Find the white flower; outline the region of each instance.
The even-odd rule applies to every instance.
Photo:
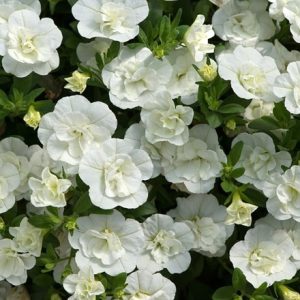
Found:
[[[41,5],[39,1],[37,0],[0,0],[0,24],[3,24],[7,23],[9,17],[13,12],[24,9],[27,9],[32,11],[39,15],[41,11]]]
[[[210,2],[218,6],[219,7],[223,6],[225,4],[230,1],[232,0],[209,0]]]
[[[6,279],[10,283],[14,285],[19,285],[25,283],[27,279],[27,270],[31,269],[35,264],[36,258],[27,253],[19,253],[19,250],[15,241],[8,239],[0,239],[0,280]]]
[[[238,192],[235,192],[233,195],[232,203],[228,206],[226,210],[228,215],[226,219],[226,224],[238,224],[246,226],[251,226],[252,220],[251,214],[255,211],[258,207],[252,204],[243,202]]]
[[[145,135],[145,129],[142,123],[141,123],[132,124],[127,130],[124,138],[130,140],[134,143],[134,147],[137,149],[141,149],[148,153],[152,161],[153,165],[153,173],[151,178],[157,177],[161,172],[161,166],[160,161],[161,157],[159,151],[159,145],[162,143],[153,144],[149,143],[146,138]]]
[[[268,225],[275,229],[275,230],[280,229],[284,230],[289,236],[293,242],[294,244],[294,250],[292,254],[292,260],[296,265],[298,270],[299,268],[300,270],[300,223],[299,223],[292,219],[288,220],[280,220],[280,221],[276,219],[269,214],[267,216],[256,221],[255,226],[259,225],[260,224]]]
[[[246,46],[253,46],[260,40],[266,40],[272,37],[275,32],[275,26],[266,10],[268,3],[266,0],[245,0],[241,1],[237,0],[233,0],[228,2],[217,10],[214,14],[212,20],[213,27],[217,35],[223,40],[228,41],[233,44],[240,44]]]
[[[0,213],[6,212],[7,211],[11,208],[12,208],[15,203],[15,197],[14,192],[19,185],[20,183],[20,176],[18,171],[16,167],[12,163],[6,162],[0,156]]]
[[[259,225],[252,229],[251,229],[246,233],[244,241],[239,241],[230,249],[230,260],[235,268],[240,268],[246,278],[255,288],[259,287],[262,283],[267,282],[268,285],[272,285],[276,281],[291,279],[296,274],[296,266],[290,259],[294,249],[293,242],[285,231],[281,230],[275,230],[271,227],[266,225]]]
[[[300,80],[300,61],[296,62],[292,62],[288,65],[287,69],[287,73],[282,74],[277,77],[275,81],[273,89],[275,94],[279,97],[285,97],[285,106],[290,113],[296,114],[300,114],[300,86],[299,88]]]
[[[214,185],[216,177],[220,177],[222,168],[223,168],[222,163],[226,162],[226,157],[224,153],[220,148],[216,131],[208,125],[204,124],[194,126],[190,131],[188,142],[182,146],[176,146],[165,142],[161,147],[160,152],[162,156],[162,160],[161,164],[163,169],[163,174],[169,182],[176,183],[184,183],[187,190],[193,193],[205,193],[211,190]]]
[[[163,269],[166,268],[171,274],[184,272],[189,266],[191,261],[191,257],[188,251],[193,247],[193,234],[190,228],[182,222],[174,222],[172,218],[169,216],[161,214],[155,214],[145,220],[143,224],[142,223],[146,241],[144,249],[139,258],[137,265],[138,269],[147,270],[154,273]]]
[[[141,119],[145,127],[145,136],[148,141],[153,144],[164,141],[177,145],[183,145],[188,141],[189,135],[188,125],[190,125],[193,119],[194,112],[192,108],[179,105],[175,106],[170,93],[166,91],[156,93],[153,101],[145,103],[141,111]]]
[[[20,178],[19,186],[15,189],[14,193],[16,200],[20,200],[27,195],[29,189],[28,184],[30,149],[21,139],[13,137],[9,137],[0,141],[0,159],[13,165],[17,168]]]
[[[78,249],[75,259],[78,266],[81,269],[88,265],[92,268],[94,274],[104,272],[113,276],[123,272],[129,273],[135,269],[138,258],[144,244],[145,239],[141,225],[137,221],[130,219],[126,220],[120,212],[114,210],[111,215],[98,215],[94,214],[87,216],[78,218],[77,223],[78,229],[75,229],[73,235],[69,235],[69,242],[74,249]]]
[[[241,167],[245,169],[244,174],[236,179],[239,182],[247,184],[252,183],[257,188],[263,190],[266,182],[272,174],[278,172],[283,173],[282,166],[290,167],[291,161],[291,157],[289,153],[285,151],[276,152],[275,146],[271,137],[264,133],[259,132],[252,134],[244,133],[240,134],[233,140],[232,145],[233,146],[240,141],[243,141],[243,147],[240,158],[236,165],[237,169]]]
[[[154,57],[150,49],[146,48],[137,48],[131,49],[127,47],[123,47],[118,56],[105,66],[102,72],[103,82],[109,89],[109,96],[112,103],[117,106],[123,109],[132,108],[139,106],[143,106],[145,102],[150,102],[153,98],[153,94],[158,91],[165,89],[167,84],[170,80],[172,73],[172,68],[166,59],[160,60]]]
[[[267,56],[262,56],[255,48],[246,48],[239,46],[234,49],[233,53],[221,53],[218,58],[219,66],[219,74],[221,78],[231,81],[231,86],[236,95],[245,99],[260,99],[267,102],[277,102],[279,101],[272,92],[272,87],[276,78],[280,73],[274,59]]]
[[[287,3],[292,1],[294,0],[267,0],[272,3],[269,7],[269,13],[272,18],[278,21],[283,21],[285,17],[284,18],[283,11],[284,7],[288,4]]]
[[[70,294],[74,294],[67,299],[71,300],[95,300],[97,295],[102,295],[105,291],[103,284],[99,281],[95,280],[94,275],[90,267],[86,267],[80,270],[77,274],[71,274],[66,277],[63,282],[63,288]]]
[[[188,225],[194,234],[192,250],[211,257],[222,256],[225,252],[226,248],[225,243],[227,239],[233,232],[234,226],[225,224],[226,216],[226,208],[218,203],[217,199],[213,195],[201,194],[195,194],[185,198],[177,198],[177,207],[174,209],[169,211],[168,215],[174,217],[176,221],[181,221]]]
[[[247,121],[251,121],[262,117],[263,116],[268,116],[273,114],[274,103],[267,103],[261,100],[257,99],[253,99],[250,103],[246,108],[244,113],[244,117]]]
[[[151,178],[153,170],[153,166],[150,157],[145,151],[135,148],[135,143],[129,140],[114,139],[110,139],[97,148],[92,148],[84,155],[79,167],[79,176],[90,188],[89,193],[92,203],[97,206],[104,209],[110,209],[119,206],[127,208],[136,208],[146,202],[148,194],[147,188],[142,181]]]
[[[179,48],[172,51],[166,58],[170,63],[173,69],[171,80],[168,84],[167,89],[171,94],[173,99],[180,97],[181,102],[185,104],[190,104],[194,103],[197,99],[198,86],[195,82],[199,81],[199,76],[195,69],[193,65],[200,66],[194,59],[187,48]]]
[[[41,255],[42,244],[43,240],[43,230],[35,227],[30,224],[27,217],[24,217],[21,222],[19,226],[20,227],[10,227],[9,229],[9,233],[14,237],[13,240],[15,241],[19,251],[22,252],[27,252],[32,255],[38,257]]]
[[[292,218],[298,222],[300,222],[300,166],[292,166],[290,169],[286,170],[284,174],[280,175],[276,174],[271,178],[271,182],[273,185],[271,191],[272,191],[266,204],[268,210],[275,218],[280,220],[284,220]]]
[[[0,53],[3,57],[2,62],[3,67],[6,72],[11,73],[18,77],[24,77],[33,72],[43,75],[47,75],[52,70],[58,67],[59,63],[59,57],[56,50],[60,45],[62,41],[62,35],[60,31],[55,25],[52,19],[48,18],[39,19],[39,16],[33,11],[27,9],[25,10],[18,10],[10,15],[7,24],[0,25]]]
[[[215,47],[213,44],[209,44],[207,40],[214,36],[214,32],[212,29],[212,25],[204,25],[205,17],[202,15],[197,15],[196,19],[186,32],[184,36],[184,43],[187,47],[191,53],[195,61],[198,62],[202,61],[206,53],[213,53]]]
[[[68,238],[68,234],[69,234],[67,230],[63,229],[57,233],[56,238],[57,238],[59,242],[59,246],[55,248],[55,251],[60,259],[55,266],[53,270],[53,277],[54,281],[60,284],[62,284],[63,280],[62,276],[65,269],[68,264],[73,273],[75,273],[79,272],[79,268],[76,264],[74,257],[73,256],[69,262],[69,258],[71,255],[72,248],[69,242]]]
[[[28,181],[29,186],[32,191],[32,194],[30,198],[31,203],[36,207],[44,207],[48,206],[59,207],[64,207],[66,204],[65,193],[72,184],[70,180],[66,179],[60,179],[55,175],[51,173],[48,167],[47,167],[42,171],[41,180],[33,177],[29,178],[29,183]]]
[[[255,48],[264,56],[268,56],[272,57],[275,61],[279,70],[282,72],[285,72],[289,63],[292,62],[300,60],[300,52],[296,50],[292,50],[290,51],[284,46],[276,39],[274,42],[274,45],[270,42],[263,41],[258,43]]]
[[[69,89],[74,92],[78,92],[81,94],[85,90],[87,85],[87,81],[90,77],[88,74],[80,72],[77,70],[75,70],[72,74],[72,76],[70,77],[65,78],[65,80],[69,83],[67,84],[66,84],[64,88],[67,89]]]
[[[148,5],[146,0],[137,0],[133,1],[129,0],[86,0],[88,1],[78,0],[72,8],[72,13],[77,20],[79,20],[78,29],[79,33],[84,37],[88,38],[99,37],[104,37],[121,42],[125,42],[137,36],[139,32],[138,24],[144,20],[148,16],[149,10]]]
[[[114,132],[117,126],[117,120],[113,113],[106,104],[99,102],[90,103],[85,97],[77,95],[75,96],[65,97],[59,100],[55,107],[54,111],[47,114],[42,117],[38,131],[38,136],[41,142],[46,148],[49,154],[52,159],[62,161],[72,165],[78,165],[85,151],[90,147],[92,143],[101,143],[109,138]]]
[[[126,279],[125,296],[123,296],[123,300],[171,300],[175,299],[176,287],[173,282],[159,274],[160,273],[153,274],[146,270],[141,271],[136,271],[130,274]]]
[[[29,177],[32,177],[41,178],[41,176],[42,172],[45,167],[49,167],[49,169],[52,173],[56,174],[60,177],[66,176],[67,174],[68,178],[71,178],[78,173],[78,166],[76,166],[70,165],[64,162],[56,161],[50,158],[49,154],[45,148],[41,148],[40,146],[36,145],[34,146],[36,146],[31,156],[29,163]]]
[[[76,53],[78,57],[78,58],[82,64],[95,68],[97,68],[97,64],[96,59],[95,57],[97,53],[101,55],[99,56],[103,57],[103,59],[111,45],[111,40],[104,38],[95,38],[92,42],[86,43],[79,43],[76,49]]]
[[[300,43],[300,0],[290,0],[284,5],[283,9],[283,13],[284,17],[288,20],[291,26],[290,25],[290,30],[292,34],[294,40],[298,43]]]

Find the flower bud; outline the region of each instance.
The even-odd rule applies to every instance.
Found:
[[[76,71],[73,72],[71,77],[65,78],[65,80],[69,83],[64,87],[67,89],[69,89],[74,92],[78,92],[81,94],[86,89],[86,85],[87,81],[90,77],[88,74],[84,73],[82,73],[76,70]]]
[[[236,124],[235,120],[231,119],[227,121],[225,125],[226,125],[227,128],[231,130],[235,130],[236,128]]]
[[[282,285],[278,285],[278,289],[277,287],[278,292],[283,300],[300,300],[300,294],[297,292],[292,290],[286,286]]]
[[[214,80],[217,76],[217,64],[211,59],[209,59],[209,64],[207,63],[207,59],[205,59],[203,63],[199,65],[198,72],[202,79],[206,82],[210,82]]]
[[[40,122],[41,118],[40,112],[35,109],[33,105],[30,105],[30,106],[26,114],[23,118],[23,119],[27,125],[35,129],[37,128]]]
[[[246,226],[250,226],[252,221],[251,215],[258,207],[254,205],[247,203],[243,202],[240,197],[240,194],[236,191],[233,195],[232,203],[230,205],[226,210],[228,215],[225,223],[228,224],[238,224]]]
[[[60,294],[54,293],[56,294],[52,294],[50,300],[62,300],[62,298],[58,295]]]

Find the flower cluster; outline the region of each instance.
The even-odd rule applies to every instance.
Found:
[[[147,300],[200,299],[227,300],[258,299],[300,299],[298,278],[300,267],[300,50],[300,0],[193,0],[189,1],[155,0],[74,0],[68,1],[0,0],[0,228],[0,299]],[[232,273],[232,286],[228,276]]]

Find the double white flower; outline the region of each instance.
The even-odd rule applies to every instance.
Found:
[[[129,0],[78,0],[72,8],[72,12],[75,18],[79,20],[78,29],[79,33],[84,37],[88,38],[99,37],[104,37],[121,42],[125,42],[137,36],[139,32],[138,24],[146,18],[149,12],[148,4],[146,0],[137,0],[133,1]]]
[[[294,250],[293,242],[285,231],[280,229],[276,230],[270,226],[261,224],[247,231],[244,241],[237,242],[230,250],[230,259],[235,268],[240,268],[248,281],[256,288],[266,281],[268,285],[272,285],[276,281],[280,281],[286,279],[290,279],[296,274],[296,265],[290,260]]]
[[[136,208],[146,202],[148,194],[147,188],[142,181],[151,178],[153,170],[153,166],[150,157],[145,151],[135,148],[135,143],[129,140],[114,139],[110,139],[97,148],[92,148],[84,155],[79,167],[79,177],[90,187],[89,192],[90,198],[94,205],[104,209],[110,209],[119,206],[127,208]]]
[[[141,119],[145,127],[145,136],[148,141],[153,144],[159,142],[165,141],[177,145],[183,145],[188,141],[189,135],[188,125],[192,122],[194,113],[192,108],[179,105],[175,106],[175,105],[169,92],[164,91],[156,94],[152,102],[146,102],[141,111]]]
[[[213,195],[201,194],[195,194],[185,198],[177,198],[177,207],[174,209],[169,211],[168,215],[174,217],[176,221],[181,221],[188,225],[194,234],[192,250],[207,256],[222,256],[225,252],[226,248],[225,243],[227,239],[233,232],[234,226],[225,224],[226,216],[226,208],[218,203],[217,199]]]
[[[291,62],[287,67],[287,72],[280,75],[276,78],[273,89],[276,96],[280,97],[284,97],[285,101],[285,106],[290,113],[295,114],[300,114],[300,61],[296,62]]]
[[[273,93],[272,89],[275,79],[280,73],[274,59],[268,56],[262,56],[256,49],[248,47],[238,46],[234,49],[232,53],[222,53],[218,56],[219,68],[219,74],[221,78],[231,81],[231,86],[236,95],[245,99],[259,99],[268,102],[278,102],[279,100]]]
[[[93,272],[90,267],[85,267],[78,272],[78,274],[71,274],[66,277],[63,282],[63,287],[68,293],[73,294],[68,300],[95,300],[97,295],[102,295],[105,291],[103,284],[99,281],[95,280]]]
[[[165,268],[171,273],[180,273],[184,271],[188,268],[191,261],[191,257],[188,251],[193,247],[193,234],[189,226],[181,222],[174,222],[170,216],[159,214],[155,214],[148,218],[147,218],[143,224],[143,228],[146,240],[146,241],[143,251],[140,256],[137,265],[138,269],[147,270],[154,273]]]
[[[36,207],[45,207],[49,206],[58,207],[64,207],[66,204],[65,193],[72,184],[70,180],[66,179],[60,179],[55,175],[51,173],[48,167],[43,169],[41,176],[41,180],[37,178],[31,177],[28,182],[32,192],[30,199],[32,204]]]
[[[62,35],[60,31],[55,25],[52,19],[48,18],[40,19],[37,13],[28,9],[14,11],[9,17],[7,23],[5,23],[0,25],[0,53],[3,57],[2,62],[3,67],[6,72],[11,73],[18,77],[25,77],[32,72],[42,75],[46,75],[52,70],[58,67],[59,63],[59,57],[56,49],[59,47],[62,41]]]
[[[189,132],[189,138],[188,142],[181,146],[176,146],[168,143],[164,143],[161,148],[163,174],[169,182],[176,183],[183,183],[188,191],[195,193],[205,193],[209,191],[214,187],[215,179],[221,175],[222,163],[226,163],[226,156],[219,146],[217,132],[208,125],[204,124],[193,126],[193,128]]]
[[[212,38],[215,34],[212,29],[212,25],[204,25],[205,17],[202,15],[197,15],[196,19],[186,32],[184,36],[184,43],[187,47],[191,53],[195,61],[198,62],[202,61],[207,53],[213,53],[215,46],[208,43],[208,39]]]
[[[267,206],[268,211],[278,220],[286,220],[292,218],[298,222],[300,222],[300,166],[292,166],[291,168],[286,170],[284,174],[275,174],[269,179],[268,189],[265,189],[264,192],[268,197]]]
[[[235,45],[239,44],[245,46],[253,46],[260,40],[266,40],[272,37],[275,33],[275,26],[266,10],[268,3],[266,0],[245,0],[241,1],[237,0],[231,0],[219,8],[214,14],[212,19],[213,27],[217,35],[222,39]]]
[[[23,253],[28,253],[34,256],[39,257],[41,254],[43,238],[43,230],[35,227],[28,222],[28,218],[24,217],[21,221],[20,225],[17,227],[10,227],[9,229],[9,233],[14,237],[13,239],[18,247],[19,251]]]
[[[38,137],[47,150],[52,159],[64,162],[73,165],[78,165],[84,152],[94,143],[101,143],[111,137],[117,126],[117,121],[113,113],[106,104],[99,102],[90,103],[85,97],[77,95],[75,96],[65,97],[59,100],[55,107],[54,111],[47,114],[42,117],[38,131]]]
[[[25,283],[27,279],[27,270],[28,270],[34,267],[36,261],[34,257],[28,253],[19,253],[21,252],[17,245],[15,241],[8,239],[0,239],[0,280],[6,280],[10,283],[14,285],[19,285]]]
[[[145,239],[141,225],[137,221],[130,219],[125,219],[123,215],[115,209],[111,215],[98,215],[94,214],[87,216],[78,218],[77,223],[78,229],[75,229],[73,235],[69,235],[69,242],[74,249],[78,249],[75,259],[79,268],[82,269],[88,265],[92,268],[94,274],[105,272],[113,276],[123,272],[129,273],[134,270],[140,253],[144,245]]]
[[[125,294],[123,297],[124,300],[151,300],[149,299],[158,300],[172,300],[175,298],[176,288],[173,282],[158,273],[154,274],[146,270],[133,272],[129,275],[126,280]]]
[[[290,167],[291,162],[291,155],[286,151],[282,151],[276,152],[274,143],[271,137],[264,133],[261,132],[252,134],[244,133],[240,134],[232,141],[232,146],[241,141],[243,142],[243,147],[240,158],[236,166],[237,167],[243,167],[245,170],[244,174],[236,179],[238,181],[242,183],[252,183],[257,188],[263,191],[271,175],[277,173],[282,173],[282,166]]]
[[[166,59],[160,60],[154,57],[150,49],[146,48],[137,48],[131,49],[127,47],[123,47],[118,56],[105,66],[102,72],[103,82],[109,89],[109,96],[112,103],[117,106],[123,109],[132,108],[140,106],[142,107],[147,102],[151,102],[155,92],[165,89],[168,82],[170,81],[172,73],[172,67]]]
[[[6,162],[0,158],[0,213],[1,213],[5,212],[11,208],[12,208],[15,203],[15,198],[14,191],[16,190],[20,183],[20,177],[19,173],[17,169],[12,163]]]

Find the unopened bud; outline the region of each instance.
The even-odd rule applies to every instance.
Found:
[[[27,125],[35,129],[37,128],[40,122],[41,118],[40,112],[35,109],[33,105],[31,105],[28,110],[23,119]]]
[[[81,94],[86,88],[87,80],[91,77],[87,74],[86,73],[82,73],[76,70],[76,71],[73,72],[71,77],[65,78],[65,80],[69,83],[64,87],[67,89],[69,89],[74,92],[78,92]]]

